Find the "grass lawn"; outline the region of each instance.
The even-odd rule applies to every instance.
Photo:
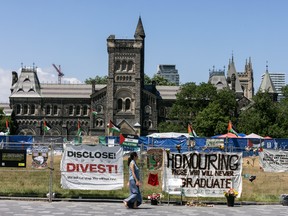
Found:
[[[264,172],[260,169],[259,164],[258,157],[249,157],[243,159],[243,187],[242,196],[236,200],[239,201],[273,202],[279,202],[279,195],[288,193],[288,173],[270,173]],[[27,154],[27,168],[0,168],[0,178],[1,182],[0,187],[0,196],[35,197],[45,197],[49,190],[50,169],[37,169],[31,168],[32,160],[32,156]],[[60,171],[60,164],[61,156],[54,156],[53,185],[53,190],[58,198],[80,198],[78,197],[95,199],[104,198],[122,199],[130,195],[126,184],[128,177],[128,170],[126,160],[124,160],[124,188],[120,190],[106,191],[84,190],[70,190],[62,189],[60,183],[61,174]],[[144,168],[142,169],[144,178],[143,180],[142,193],[144,199],[147,199],[148,195],[154,192],[161,193],[161,171],[151,171],[154,173],[158,173],[160,186],[152,186],[147,184],[149,171],[146,168],[146,163],[143,164]],[[203,201],[224,201],[225,199],[223,194],[223,198],[196,198],[184,197],[183,201],[191,201],[196,200]],[[256,179],[252,182],[250,182],[248,176],[255,175]],[[164,192],[164,200],[168,199]],[[173,197],[173,199],[181,199],[178,197]],[[48,159],[48,163],[50,166],[50,162]]]

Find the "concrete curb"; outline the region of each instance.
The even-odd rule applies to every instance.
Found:
[[[84,198],[78,197],[80,198],[51,198],[52,202],[59,202],[63,201],[70,202],[110,202],[115,203],[122,202],[122,199],[95,199],[97,198],[90,199]],[[33,201],[45,201],[49,202],[49,198],[33,197],[14,197],[0,196],[0,200],[14,200]],[[282,204],[279,202],[259,202],[241,201],[237,202],[236,200],[235,205],[277,205]],[[209,205],[226,205],[228,204],[224,201],[195,201],[195,203],[201,203]],[[180,202],[170,201],[171,204],[175,204],[180,205]],[[166,201],[162,201],[160,202],[164,204],[169,203]],[[148,200],[142,200],[145,202],[151,202]],[[184,201],[183,201],[183,205],[184,205],[188,202]]]

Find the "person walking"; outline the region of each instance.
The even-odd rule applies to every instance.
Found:
[[[123,200],[123,202],[126,208],[136,208],[140,205],[142,204],[142,196],[140,190],[141,183],[140,182],[140,171],[136,161],[138,158],[138,156],[136,152],[132,152],[131,154],[130,152],[130,157],[128,158],[129,176],[129,184],[130,196],[127,198]]]

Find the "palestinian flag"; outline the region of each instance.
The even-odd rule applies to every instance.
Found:
[[[136,147],[138,146],[138,142],[139,138],[137,135],[125,134],[120,134],[119,139],[119,143],[122,145]]]
[[[94,110],[92,110],[91,114],[96,117],[98,113]]]
[[[188,124],[188,133],[189,135],[194,137],[198,137],[196,133],[193,129],[192,125],[190,124]]]
[[[8,120],[6,120],[6,135],[9,135],[10,133],[10,129]]]
[[[109,126],[109,130],[112,131],[120,132],[120,128],[118,128],[110,119]]]
[[[47,124],[45,120],[44,121],[44,131],[47,132],[51,129]]]
[[[81,130],[80,121],[78,119],[77,130],[77,136],[81,136]]]
[[[234,130],[231,120],[229,120],[228,125],[228,129],[227,127],[228,132],[232,133],[236,135],[238,138],[238,133]]]

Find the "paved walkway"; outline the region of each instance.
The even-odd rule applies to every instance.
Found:
[[[0,200],[0,216],[60,216],[64,215],[75,216],[92,216],[96,215],[107,216],[116,215],[151,216],[172,215],[191,216],[208,215],[219,216],[226,215],[233,216],[237,215],[254,216],[268,216],[272,215],[283,216],[288,214],[288,206],[276,205],[242,205],[244,206],[237,205],[233,207],[228,207],[225,205],[216,205],[209,207],[201,207],[179,206],[163,204],[158,206],[153,206],[148,203],[142,205],[137,209],[126,209],[121,202],[75,202],[59,201],[50,203],[46,201],[33,201],[11,200]]]

